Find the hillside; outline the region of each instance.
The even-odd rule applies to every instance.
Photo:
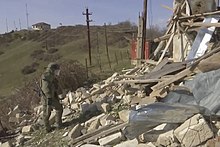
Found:
[[[17,88],[22,87],[22,85],[33,77],[40,74],[48,63],[52,61],[57,61],[59,62],[70,59],[73,60],[78,60],[81,64],[85,65],[85,58],[88,58],[87,31],[86,26],[80,25],[75,26],[62,26],[56,29],[52,29],[47,31],[32,31],[23,30],[9,33],[1,35],[0,40],[0,79],[1,83],[0,88],[0,97],[11,95]],[[100,74],[101,69],[106,73],[111,73],[116,70],[122,67],[129,66],[129,55],[130,45],[128,39],[133,35],[124,31],[125,30],[131,29],[132,26],[128,23],[120,23],[117,25],[107,25],[107,33],[109,53],[112,66],[112,71],[109,66],[106,53],[105,32],[104,26],[91,26],[91,32],[92,58],[92,65],[89,69],[93,72]],[[117,55],[118,65],[116,62],[116,57]]]

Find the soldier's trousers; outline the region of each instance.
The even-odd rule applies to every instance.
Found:
[[[59,101],[60,100],[53,100],[51,105],[48,105],[44,104],[43,107],[43,117],[44,125],[47,131],[50,131],[51,130],[51,126],[49,120],[49,119],[51,115],[51,112],[54,108],[56,112],[55,120],[58,127],[62,125],[62,118],[63,108]]]

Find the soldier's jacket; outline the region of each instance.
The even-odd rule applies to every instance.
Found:
[[[53,72],[51,69],[47,69],[43,74],[41,78],[41,88],[45,95],[45,97],[43,94],[42,96],[44,100],[45,98],[46,95],[47,100],[49,98],[51,98],[53,100],[58,98],[57,92],[58,88],[58,81],[57,81]],[[42,102],[45,103],[45,100]]]

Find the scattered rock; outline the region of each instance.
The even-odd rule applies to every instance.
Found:
[[[27,125],[29,126],[24,126],[22,129],[22,133],[29,133],[33,131],[33,129],[31,125]]]
[[[13,146],[11,142],[9,141],[8,141],[4,143],[0,146],[3,147],[12,147]]]
[[[177,138],[185,147],[196,146],[201,145],[199,144],[203,143],[209,139],[213,137],[214,134],[213,133],[209,126],[205,120],[202,115],[198,114],[197,114],[186,121],[174,131],[174,133]]]
[[[129,140],[121,143],[113,147],[136,147],[138,144],[138,140],[136,139],[132,139],[134,140]]]
[[[88,132],[91,131],[98,129],[100,125],[100,119],[96,119],[96,120],[92,122],[88,129]]]
[[[65,108],[63,111],[62,117],[64,117],[70,115],[72,113],[70,109],[69,108]]]
[[[78,137],[82,135],[81,130],[84,128],[79,124],[78,124],[69,132],[68,137],[73,139]]]
[[[105,137],[98,140],[99,144],[103,146],[108,145],[112,145],[117,144],[121,142],[123,138],[123,136],[121,132],[119,132],[114,134],[113,134]]]
[[[115,118],[110,114],[108,114],[100,118],[100,124],[103,126],[107,126],[105,125],[111,124],[115,122]]]
[[[102,111],[106,113],[110,111],[110,109],[111,109],[109,104],[108,103],[104,103],[101,105]]]
[[[118,111],[119,117],[123,122],[127,122],[129,119],[129,115],[130,111],[128,110],[123,110],[119,112]]]

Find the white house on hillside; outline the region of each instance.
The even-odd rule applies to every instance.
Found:
[[[34,30],[47,30],[51,29],[51,25],[43,22],[38,23],[34,24],[32,26],[33,31]]]

